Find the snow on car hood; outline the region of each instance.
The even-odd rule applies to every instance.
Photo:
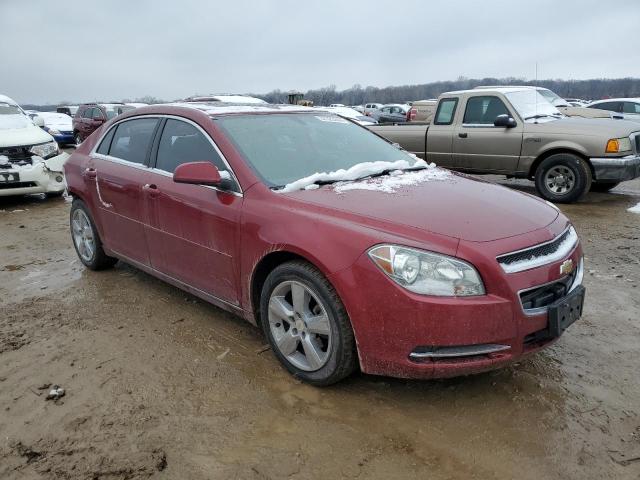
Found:
[[[21,114],[13,115],[0,115],[0,147],[10,147],[39,144],[53,141],[51,135],[35,125],[29,118]]]
[[[497,185],[438,168],[399,173],[393,181],[383,181],[381,176],[361,182],[355,182],[353,187],[347,187],[348,183],[327,185],[309,190],[299,190],[281,193],[295,199],[351,214],[353,223],[361,221],[375,228],[375,220],[387,225],[394,224],[418,228],[434,233],[469,241],[483,242],[525,234],[548,226],[558,217],[559,212],[543,200]],[[410,178],[423,172],[424,178]],[[390,189],[379,188],[385,185]],[[402,176],[410,176],[403,180]]]

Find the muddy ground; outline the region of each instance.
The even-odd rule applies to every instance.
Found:
[[[325,390],[297,383],[276,362],[260,333],[249,324],[124,264],[105,272],[90,272],[81,266],[72,247],[67,228],[69,204],[63,199],[0,199],[0,479],[65,478],[278,479],[284,478],[439,479],[636,479],[640,477],[640,216],[625,210],[640,201],[640,180],[620,185],[615,194],[590,194],[583,203],[561,207],[575,224],[585,245],[588,295],[584,316],[552,347],[529,360],[500,371],[444,381],[415,382],[360,375]],[[67,395],[57,400],[45,400],[51,383],[64,386]]]

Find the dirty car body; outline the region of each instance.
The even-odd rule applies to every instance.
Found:
[[[120,259],[263,327],[276,356],[295,377],[322,386],[346,377],[356,366],[366,373],[412,378],[428,378],[461,375],[496,368],[551,344],[580,314],[584,297],[582,251],[577,235],[566,217],[543,200],[429,165],[352,122],[334,115],[291,106],[218,106],[211,104],[181,104],[141,108],[112,119],[79,147],[65,166],[71,195],[75,197],[71,220],[73,241],[85,265],[94,266],[91,248],[103,251],[105,258]],[[209,144],[212,159],[192,149],[176,150],[184,137]],[[85,248],[87,238],[100,239]],[[309,342],[317,348],[315,359]]]
[[[60,151],[58,145],[52,136],[34,124],[32,120],[24,114],[18,105],[8,97],[0,96],[0,196],[5,196],[44,193],[50,195],[62,194],[65,188],[63,169],[63,165],[69,155]]]

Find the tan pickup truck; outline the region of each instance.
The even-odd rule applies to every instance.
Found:
[[[501,174],[510,177],[533,179],[540,195],[550,201],[564,203],[576,201],[590,190],[607,191],[622,181],[640,177],[640,127],[638,123],[622,120],[566,117],[547,101],[534,89],[506,87],[502,88],[449,92],[441,95],[431,123],[412,122],[400,124],[373,125],[368,128],[416,155],[444,167],[476,174]]]

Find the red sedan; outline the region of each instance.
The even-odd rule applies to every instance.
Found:
[[[582,250],[575,230],[558,209],[543,200],[429,165],[358,125],[333,114],[292,106],[241,106],[188,103],[147,107],[123,114],[102,126],[78,148],[64,166],[70,194],[74,197],[70,217],[72,240],[82,262],[90,269],[104,269],[122,260],[262,327],[278,359],[294,376],[318,386],[342,380],[357,368],[366,373],[415,378],[444,377],[478,372],[498,367],[552,343],[581,313],[584,298]]]

